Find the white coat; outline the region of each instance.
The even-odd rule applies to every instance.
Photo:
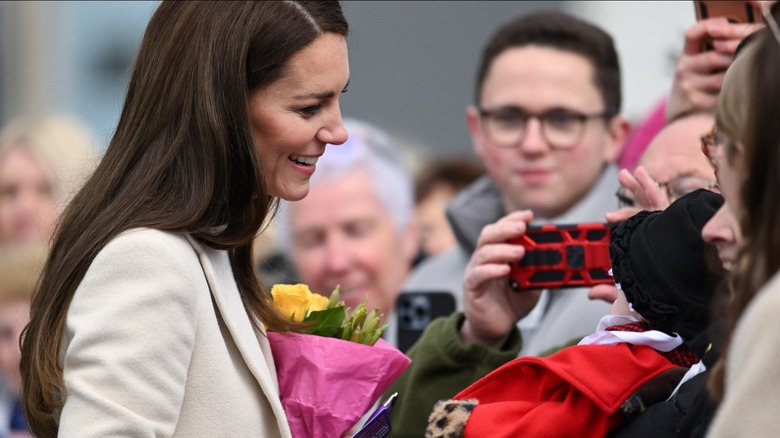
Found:
[[[59,436],[75,437],[290,437],[290,430],[279,398],[276,372],[265,331],[254,330],[242,303],[232,272],[227,252],[205,247],[184,234],[137,228],[121,234],[106,245],[95,258],[77,289],[68,310],[60,355],[67,395],[59,420]]]

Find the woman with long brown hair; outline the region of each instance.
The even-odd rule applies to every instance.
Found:
[[[162,2],[149,23],[140,48],[116,131],[99,166],[65,211],[58,226],[38,291],[32,302],[31,322],[24,335],[22,363],[24,411],[35,436],[290,436],[289,428],[279,400],[274,364],[264,330],[290,328],[261,287],[252,263],[252,241],[276,206],[276,199],[298,200],[307,194],[309,179],[327,144],[342,144],[346,139],[338,102],[349,78],[346,41],[348,27],[338,1],[282,1],[274,2]]]
[[[712,371],[710,379],[714,397],[721,402],[707,435],[712,437],[755,436],[777,437],[780,433],[776,407],[780,397],[780,287],[780,229],[777,225],[780,209],[777,192],[780,187],[780,83],[777,73],[780,69],[780,8],[776,2],[771,11],[765,10],[766,26],[755,34],[729,69],[719,98],[716,121],[716,133],[708,143],[708,153],[715,164],[722,192],[740,225],[742,240],[733,270],[732,295],[726,307],[727,341],[725,352]]]

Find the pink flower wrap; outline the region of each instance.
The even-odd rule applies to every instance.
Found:
[[[341,437],[350,429],[411,363],[410,359],[382,339],[372,346],[321,336],[301,334],[285,334],[267,332],[276,367],[282,404],[286,413],[293,437]]]

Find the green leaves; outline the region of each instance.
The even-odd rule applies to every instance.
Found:
[[[337,285],[336,287],[331,294],[325,309],[330,309],[335,307],[339,305],[340,285]]]
[[[303,332],[305,333],[328,337],[339,337],[343,323],[346,318],[346,311],[344,307],[336,307],[324,310],[311,312],[303,321],[306,324],[313,324]]]
[[[339,298],[339,287],[336,288],[331,295],[325,310],[311,312],[302,322],[310,325],[303,333],[328,337],[332,337],[368,345],[374,345],[386,328],[387,324],[379,326],[383,314],[376,309],[366,312],[367,299],[360,303],[354,311],[350,311]]]

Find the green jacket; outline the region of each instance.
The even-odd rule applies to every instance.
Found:
[[[427,425],[427,418],[436,401],[451,398],[459,392],[500,366],[516,358],[522,344],[519,330],[515,327],[501,352],[480,344],[463,344],[459,338],[458,331],[464,319],[463,313],[457,312],[449,316],[432,321],[415,345],[405,353],[415,362],[422,366],[408,368],[389,389],[384,397],[397,391],[398,397],[391,415],[391,429],[390,437],[424,437]]]

